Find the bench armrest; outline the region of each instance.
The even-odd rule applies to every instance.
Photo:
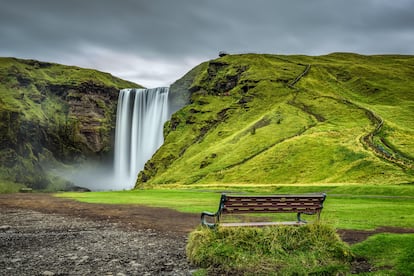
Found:
[[[205,216],[214,217],[216,222],[217,220],[217,213],[213,213],[204,211],[201,214],[201,224],[204,226],[206,226],[210,228],[214,228],[216,227],[216,223],[210,223],[206,221]]]

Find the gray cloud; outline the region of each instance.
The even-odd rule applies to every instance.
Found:
[[[312,0],[277,1],[273,0],[211,0],[207,1],[195,0],[119,0],[73,0],[67,1],[45,0],[1,0],[0,18],[1,56],[12,56],[38,59],[95,68],[132,80],[147,86],[168,85],[201,61],[215,57],[220,49],[232,52],[298,53],[315,55],[338,51],[348,51],[368,54],[383,53],[393,53],[414,54],[414,1],[406,0]]]

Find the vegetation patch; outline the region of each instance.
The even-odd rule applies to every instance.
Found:
[[[14,193],[18,192],[21,188],[24,188],[24,186],[25,185],[12,182],[4,181],[0,181],[0,194],[5,193]]]
[[[260,228],[248,227],[220,228],[215,231],[205,228],[198,228],[190,234],[188,244],[186,249],[188,258],[193,264],[207,269],[207,273],[212,275],[223,274],[248,275],[334,275],[340,273],[344,273],[349,270],[350,259],[352,259],[350,249],[337,235],[334,228],[321,224],[313,224],[300,227],[268,227]]]
[[[382,234],[378,234],[370,237],[365,241],[352,246],[352,252],[358,257],[367,259],[372,266],[374,271],[379,275],[414,275],[414,234],[391,234],[386,233]]]

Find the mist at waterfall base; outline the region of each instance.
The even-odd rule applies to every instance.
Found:
[[[128,190],[134,187],[139,172],[143,169],[145,164],[163,143],[163,127],[170,115],[168,112],[168,99],[169,87],[161,87],[150,89],[124,89],[120,91],[118,100],[116,120],[114,155],[113,164],[86,163],[74,171],[77,173],[58,173],[73,183],[74,185],[87,188],[94,191],[113,190]]]

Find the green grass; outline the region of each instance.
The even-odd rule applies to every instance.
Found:
[[[23,184],[21,184],[13,182],[6,180],[1,180],[0,178],[0,194],[11,193],[15,193],[19,191],[19,189],[25,187]]]
[[[69,193],[61,193],[56,196],[73,198],[83,202],[117,204],[139,204],[157,207],[164,207],[173,209],[183,212],[200,213],[204,211],[217,211],[221,191],[227,191],[262,194],[277,193],[294,193],[327,192],[328,196],[322,214],[322,221],[339,228],[350,229],[373,229],[383,226],[395,226],[409,228],[414,228],[414,189],[413,185],[391,186],[381,185],[376,190],[377,186],[363,186],[359,185],[347,186],[274,186],[272,190],[265,184],[262,191],[259,187],[250,186],[250,188],[235,186],[223,186],[220,191],[216,186],[200,186],[196,189],[177,189],[177,185],[175,189],[155,189],[113,192]],[[294,220],[294,215],[276,215],[271,218],[277,220],[285,219]],[[310,215],[309,220],[314,219]]]
[[[63,197],[72,198],[82,202],[95,203],[118,204],[134,204],[158,207],[164,207],[174,209],[183,212],[192,212],[196,213],[201,212],[206,208],[217,205],[218,207],[218,194],[211,192],[196,192],[192,191],[163,189],[159,190],[155,189],[156,190],[141,190],[127,191],[105,192],[92,192],[84,193],[68,192],[56,194],[59,197]]]
[[[414,228],[414,198],[407,199],[395,198],[386,199],[386,198],[362,198],[355,197],[351,198],[347,197],[329,197],[326,201],[323,213],[323,220],[339,228],[352,229],[374,229],[381,226],[390,226]]]
[[[326,225],[315,224],[302,227],[229,228],[220,228],[215,231],[205,228],[198,228],[190,234],[187,249],[187,256],[194,265],[204,268],[212,275],[216,274],[255,275],[334,275],[348,271],[351,254],[347,245],[341,241],[333,228]]]
[[[365,275],[405,275],[409,276],[414,275],[414,234],[385,234],[378,234],[370,237],[365,241],[352,246],[352,252],[356,255],[367,259],[373,266],[375,272],[367,274]]]

